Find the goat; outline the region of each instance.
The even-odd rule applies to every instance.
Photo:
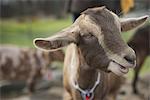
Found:
[[[109,76],[107,72],[112,72],[119,76],[121,76],[129,72],[129,68],[134,68],[136,63],[136,58],[135,53],[123,40],[120,35],[121,31],[127,31],[138,26],[144,22],[145,22],[148,17],[149,16],[145,16],[140,18],[135,18],[122,21],[119,19],[117,15],[110,11],[105,7],[99,7],[95,8],[90,8],[81,13],[81,14],[73,24],[67,28],[59,32],[53,36],[46,38],[36,38],[33,42],[36,47],[45,50],[54,51],[60,49],[65,46],[68,46],[66,50],[65,60],[64,61],[63,82],[65,90],[64,91],[64,100],[105,100],[107,95],[109,91],[109,85],[108,81]]]
[[[122,85],[125,84],[126,78],[121,76],[119,76],[113,73],[109,73],[111,74],[107,74],[109,75],[108,78],[108,83],[110,83],[109,86],[109,90],[107,98],[107,100],[116,100],[117,98],[117,96]]]
[[[44,52],[40,50],[29,48],[21,48],[14,46],[7,46],[1,45],[0,48],[0,80],[7,80],[11,81],[15,80],[22,81],[26,81],[28,86],[29,92],[33,92],[34,90],[35,85],[38,78],[42,77],[42,74],[43,76],[45,72],[47,67],[54,61],[58,61],[63,62],[64,57],[64,53],[60,50],[55,52],[50,53],[48,52]]]
[[[137,89],[137,86],[138,76],[143,64],[146,59],[150,54],[150,40],[149,42],[150,38],[150,24],[149,24],[145,25],[146,26],[140,28],[136,31],[134,35],[131,39],[130,41],[129,39],[128,45],[134,50],[135,50],[137,58],[136,57],[137,61],[136,67],[134,71],[134,76],[132,84],[133,91],[136,95],[137,94],[139,93]]]

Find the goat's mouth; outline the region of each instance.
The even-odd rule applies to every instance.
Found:
[[[111,61],[108,67],[108,70],[116,74],[116,75],[121,76],[128,73],[129,70],[130,69],[120,64],[115,61]]]
[[[125,67],[118,63],[114,61],[111,61],[119,65],[119,69],[122,73],[127,74],[129,70],[129,68]]]

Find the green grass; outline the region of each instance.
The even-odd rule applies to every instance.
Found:
[[[0,43],[3,44],[13,44],[21,46],[28,46],[32,47],[33,46],[32,41],[35,37],[44,37],[49,36],[53,34],[70,25],[71,23],[71,19],[62,19],[58,20],[54,19],[40,19],[42,20],[38,20],[33,22],[30,21],[26,22],[19,22],[15,20],[1,20],[0,23]]]
[[[24,46],[33,47],[33,46],[32,42],[34,38],[39,37],[46,37],[51,35],[55,33],[68,26],[72,23],[71,18],[67,18],[69,19],[62,19],[58,20],[54,19],[42,19],[31,22],[18,22],[15,20],[6,20],[0,21],[0,43],[3,44],[12,44],[20,46]],[[150,56],[145,62],[142,69],[141,74],[142,75],[143,75],[150,72]],[[129,32],[122,33],[122,37],[123,37],[125,41],[128,41],[133,34],[134,33],[133,31],[129,31]],[[131,78],[133,74],[133,71],[130,71],[128,75]]]

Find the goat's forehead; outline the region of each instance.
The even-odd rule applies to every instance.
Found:
[[[119,22],[119,17],[114,13],[106,9],[100,12],[101,13],[98,12],[94,15],[90,15],[88,16],[92,16],[97,19],[98,19],[98,21],[106,23]]]
[[[119,27],[121,27],[120,23],[119,18],[117,15],[110,11],[106,9],[104,10],[99,11],[101,12],[97,11],[99,12],[94,12],[93,10],[89,11],[87,11],[80,16],[76,22],[77,22],[82,30],[83,32],[83,30],[87,30],[92,29],[92,30],[95,29],[93,30],[99,29],[97,30],[101,29],[99,30],[104,29],[111,30],[115,30],[122,29]],[[88,28],[88,29],[85,28],[85,26]]]
[[[121,25],[119,17],[114,13],[112,12],[110,12],[112,15],[113,16],[115,25],[120,29],[121,29]]]
[[[118,24],[120,21],[119,17],[114,13],[105,8],[106,9],[102,9],[98,7],[99,8],[95,8],[89,9],[83,12],[82,15],[87,16],[88,16],[88,20],[91,20],[90,23],[91,21],[98,22],[101,24],[103,24],[106,25],[104,24],[114,23],[114,22]],[[87,17],[80,17],[82,18],[81,22],[83,20],[87,20]]]

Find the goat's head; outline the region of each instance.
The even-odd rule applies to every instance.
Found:
[[[83,55],[86,60],[88,65],[93,66],[95,67],[104,71],[111,71],[118,75],[122,75],[128,72],[128,69],[134,67],[136,62],[135,61],[136,57],[134,51],[125,43],[121,37],[121,31],[126,31],[136,27],[143,23],[149,17],[147,16],[139,18],[135,18],[124,21],[121,21],[118,17],[118,16],[104,7],[96,7],[98,8],[94,8],[88,9],[82,13],[80,17],[76,20],[74,24],[73,24],[69,27],[63,30],[54,36],[46,38],[38,38],[34,40],[35,45],[40,48],[48,50],[55,50],[62,47],[69,45],[71,43],[75,43],[82,52],[83,50]]]

